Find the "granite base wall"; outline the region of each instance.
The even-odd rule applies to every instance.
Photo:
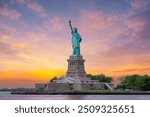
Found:
[[[97,83],[93,84],[85,83],[76,83],[72,84],[66,83],[60,83],[52,82],[48,84],[48,92],[64,92],[65,90],[69,91],[67,90],[107,90],[108,89],[106,85],[104,84],[106,83]]]

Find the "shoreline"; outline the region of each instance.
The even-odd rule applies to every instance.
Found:
[[[16,95],[150,95],[150,92],[141,92],[143,93],[137,92],[128,92],[124,93],[118,92],[98,92],[100,93],[92,92],[57,92],[53,93],[43,92],[11,92],[11,94]]]

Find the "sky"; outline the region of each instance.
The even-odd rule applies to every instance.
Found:
[[[34,83],[42,83],[49,82],[50,79],[55,76],[65,76],[67,68],[67,60],[72,53],[71,40],[71,33],[68,22],[71,19],[73,27],[77,27],[79,32],[83,39],[81,45],[81,53],[85,60],[86,60],[85,65],[86,72],[92,74],[104,74],[108,76],[112,76],[114,79],[125,75],[136,74],[150,74],[150,0],[0,0],[0,87],[34,87]]]

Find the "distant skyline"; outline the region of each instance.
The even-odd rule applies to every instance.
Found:
[[[81,44],[81,53],[86,61],[85,65],[87,73],[96,74],[100,74],[102,73],[109,76],[116,77],[129,74],[150,74],[150,0],[0,0],[0,87],[33,87],[36,82],[46,82],[54,76],[60,76],[65,75],[67,68],[67,60],[72,53],[71,42],[71,32],[68,23],[70,19],[73,26],[77,27],[79,32],[83,38],[83,42]]]

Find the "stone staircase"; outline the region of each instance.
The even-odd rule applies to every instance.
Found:
[[[106,87],[110,90],[114,90],[113,86],[112,88],[108,83],[105,83]]]

